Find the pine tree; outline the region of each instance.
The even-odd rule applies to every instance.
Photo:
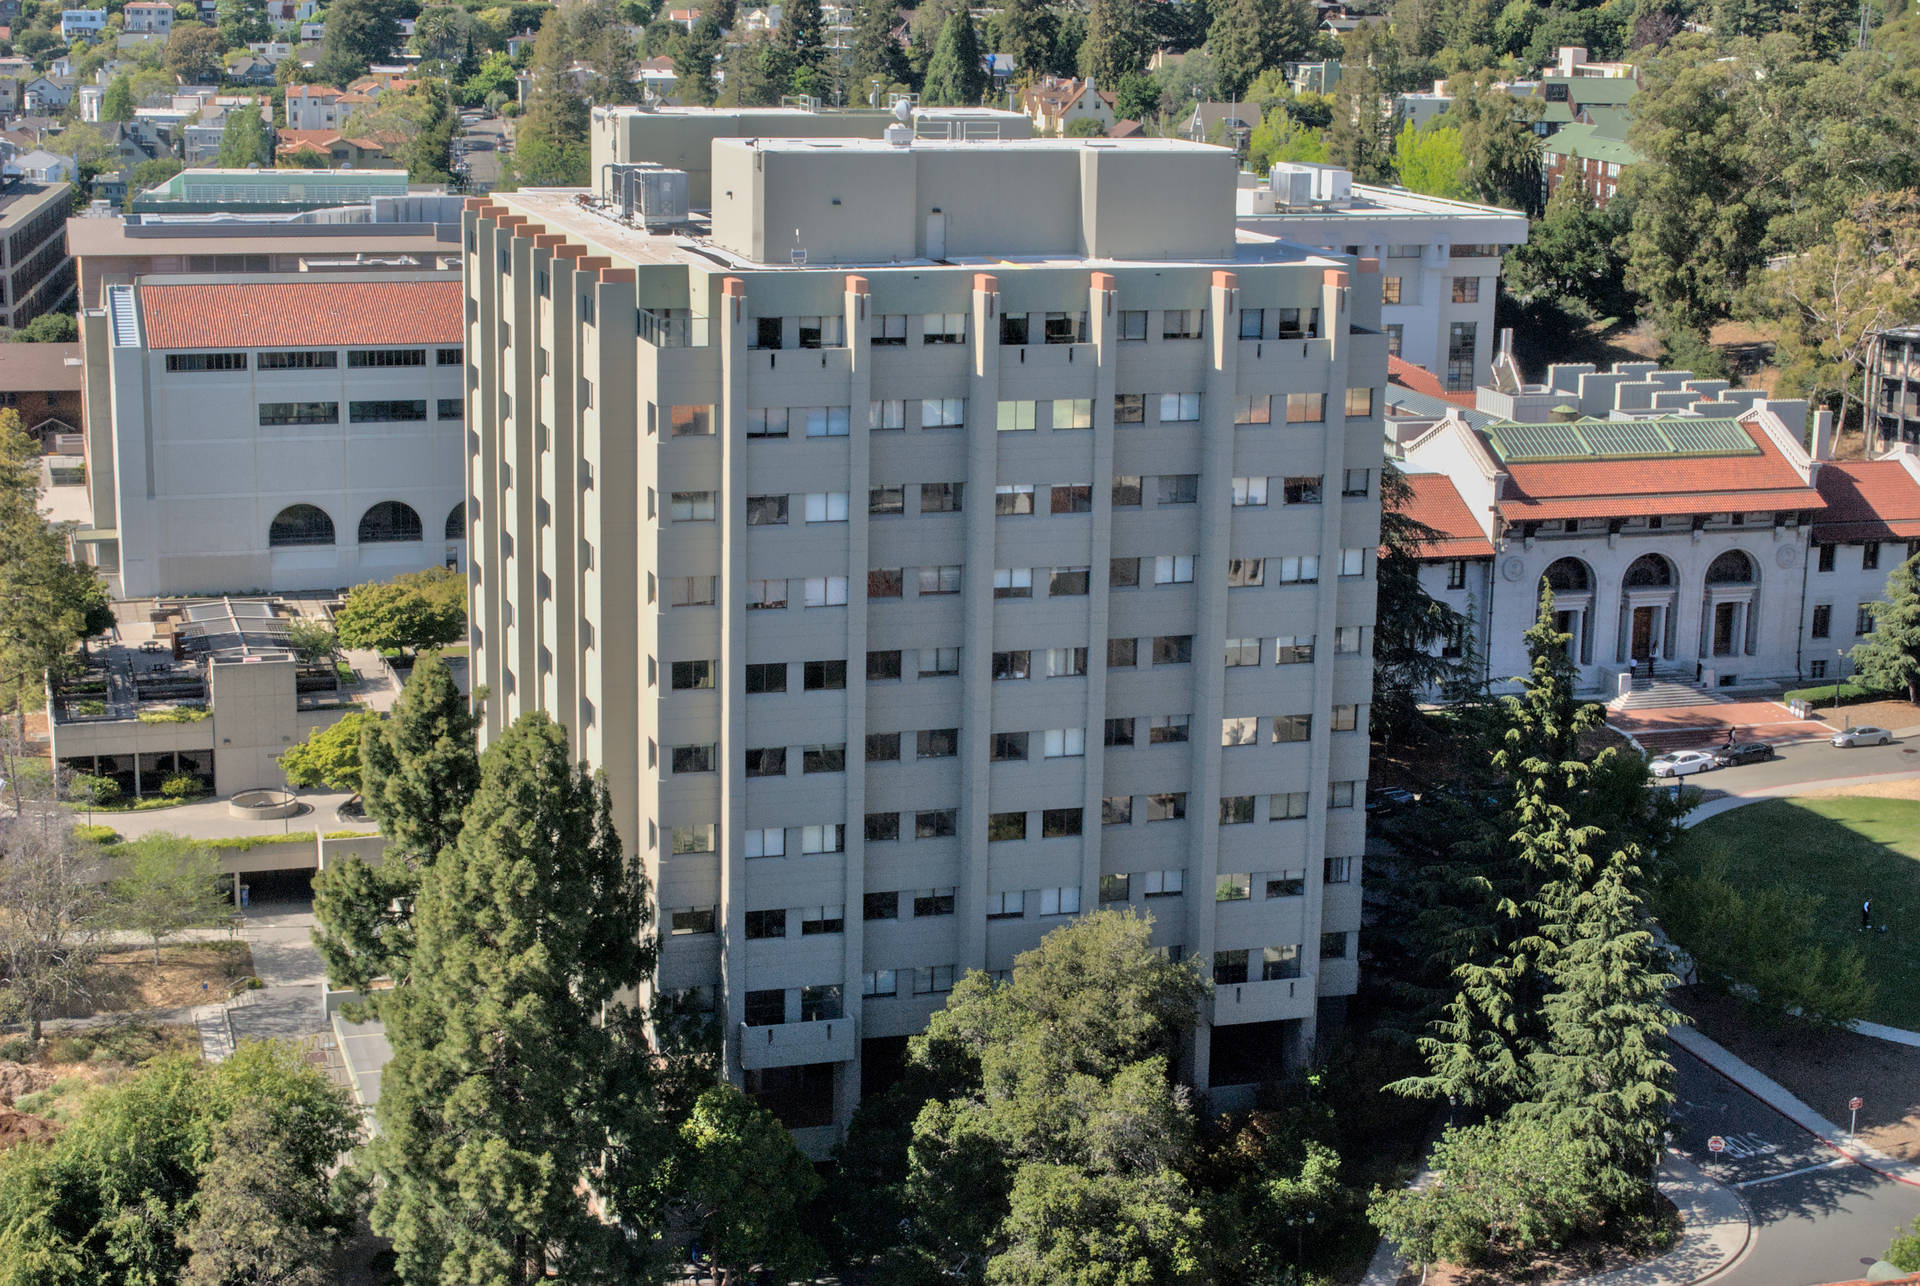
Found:
[[[420,892],[412,978],[381,1007],[393,1051],[376,1114],[380,1132],[368,1150],[368,1165],[378,1185],[372,1225],[393,1240],[400,1277],[410,1281],[485,1281],[521,1286],[543,1279],[550,1263],[567,1282],[608,1283],[635,1279],[646,1246],[591,1208],[583,1183],[620,1212],[622,1179],[659,1155],[650,1093],[655,1074],[639,1018],[620,998],[650,978],[654,961],[645,878],[623,858],[604,784],[573,761],[564,730],[539,713],[517,719],[487,750],[459,840],[429,869]]]
[[[1010,57],[1015,77],[1030,81],[1041,75],[1051,55],[1052,43],[1052,24],[1050,16],[1039,0],[1007,0],[997,15],[994,52]]]
[[[790,54],[797,70],[804,68],[819,70],[824,60],[826,48],[819,0],[789,0],[783,9],[778,31],[781,44]]]
[[[1874,631],[1852,649],[1851,658],[1862,681],[1888,688],[1905,688],[1909,702],[1920,703],[1920,555],[1898,566],[1888,577],[1884,600],[1871,605]]]
[[[1397,466],[1386,460],[1379,473],[1381,512],[1380,556],[1377,562],[1378,610],[1374,636],[1374,695],[1370,715],[1374,734],[1386,742],[1421,723],[1420,702],[1438,690],[1462,681],[1462,661],[1442,656],[1442,645],[1471,635],[1471,623],[1456,610],[1429,594],[1420,581],[1421,551],[1437,539],[1440,533],[1410,516],[1413,489]]]
[[[1334,92],[1327,144],[1332,161],[1352,171],[1356,181],[1374,183],[1388,181],[1391,176],[1391,120],[1386,101],[1397,70],[1398,57],[1384,24],[1365,24],[1347,38],[1340,81]]]
[[[527,110],[516,135],[511,162],[513,183],[524,186],[586,186],[589,157],[588,138],[589,108],[568,66],[572,62],[562,9],[550,10],[535,41]]]
[[[413,905],[426,871],[459,838],[462,814],[480,780],[475,745],[478,721],[437,652],[422,655],[388,718],[368,728],[361,747],[364,805],[379,825],[389,848],[378,868],[351,857],[330,866],[315,879],[316,940],[334,985],[365,991],[376,978],[407,979],[413,950]]]
[[[927,106],[973,106],[979,103],[986,87],[986,76],[981,48],[969,12],[962,4],[947,19],[933,48],[920,101]]]
[[[1086,34],[1079,53],[1079,68],[1082,75],[1093,78],[1098,86],[1115,86],[1122,76],[1142,70],[1153,48],[1154,42],[1142,16],[1138,0],[1093,0],[1087,18]]]
[[[895,33],[896,11],[893,0],[860,0],[855,19],[848,65],[849,99],[863,101],[877,88],[881,97],[873,105],[884,108],[886,104],[885,94],[889,86],[903,81],[905,74],[904,54]]]
[[[1279,70],[1286,60],[1300,58],[1313,47],[1315,20],[1309,0],[1231,0],[1216,12],[1206,38],[1206,51],[1213,56],[1220,95],[1234,100],[1242,97],[1253,80],[1265,70]]]
[[[676,83],[677,93],[688,103],[696,105],[711,105],[715,98],[714,65],[723,45],[723,30],[710,7],[695,24],[690,33],[679,40],[673,55],[677,79]]]

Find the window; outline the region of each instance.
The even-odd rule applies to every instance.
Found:
[[[1328,932],[1321,935],[1320,955],[1323,960],[1332,959],[1343,959],[1347,957],[1349,933],[1344,932]]]
[[[889,569],[869,569],[867,593],[870,599],[902,598],[904,589],[904,570],[897,568]]]
[[[924,890],[916,893],[913,898],[912,913],[915,918],[921,918],[951,915],[955,913],[955,889],[951,887]]]
[[[1323,884],[1339,884],[1351,882],[1352,876],[1352,857],[1333,857],[1323,859]]]
[[[1190,555],[1165,555],[1154,558],[1154,583],[1160,585],[1192,582],[1194,558]]]
[[[278,402],[258,404],[258,422],[263,427],[318,424],[337,424],[339,420],[339,407],[337,402]]]
[[[1192,658],[1192,636],[1156,636],[1152,642],[1151,662],[1154,666],[1190,663]]]
[[[1362,646],[1362,626],[1337,626],[1335,633],[1335,654],[1359,654]]]
[[[1145,341],[1147,333],[1147,314],[1145,310],[1123,310],[1120,314],[1118,329],[1118,339],[1125,341]]]
[[[1874,603],[1862,603],[1857,605],[1855,633],[1860,636],[1870,635],[1874,632],[1875,626]]]
[[[1002,313],[1000,340],[1002,345],[1026,345],[1029,341],[1029,314]]]
[[[847,679],[847,663],[844,659],[806,661],[803,666],[803,687],[805,691],[845,690]]]
[[[744,836],[746,858],[762,858],[781,857],[785,855],[786,833],[784,828],[749,829]]]
[[[996,652],[992,653],[991,670],[991,677],[995,680],[1027,679],[1030,675],[1030,652],[1025,650]]]
[[[1160,475],[1157,480],[1157,504],[1164,506],[1192,504],[1197,503],[1198,475],[1183,474],[1179,475]]]
[[[1076,885],[1067,887],[1047,888],[1039,891],[1040,915],[1045,916],[1078,914],[1080,907],[1080,890]]]
[[[1323,479],[1319,476],[1286,477],[1283,484],[1283,502],[1290,505],[1318,504],[1322,502]]]
[[[1288,423],[1319,423],[1325,420],[1325,395],[1321,393],[1288,393],[1287,398],[1286,418]]]
[[[959,674],[961,649],[957,647],[919,648],[918,659],[918,677],[952,676]]]
[[[747,911],[746,916],[746,938],[750,940],[760,940],[786,937],[786,911],[782,909],[771,910]]]
[[[742,413],[746,438],[786,438],[788,434],[788,412],[786,408],[748,409]]]
[[[671,758],[672,772],[676,774],[706,773],[715,771],[715,747],[712,743],[671,747]]]
[[[1215,951],[1212,956],[1213,980],[1216,985],[1238,985],[1248,981],[1249,950],[1245,949]]]
[[[1203,336],[1205,312],[1200,309],[1182,309],[1163,311],[1163,339],[1197,339]]]
[[[1330,782],[1328,809],[1349,809],[1354,806],[1357,782],[1351,780]]]
[[[1264,318],[1264,311],[1260,309],[1242,309],[1240,316],[1239,331],[1239,338],[1255,340],[1262,338]]]
[[[922,483],[919,488],[920,514],[946,513],[962,512],[964,484],[955,482]]]
[[[1862,546],[1862,554],[1861,565],[1863,570],[1878,570],[1880,566],[1880,543],[1875,541],[1867,541]]]
[[[804,586],[804,606],[811,608],[820,607],[843,606],[847,603],[848,582],[845,576],[808,578]]]
[[[745,757],[745,775],[750,778],[786,776],[786,747],[772,747],[768,748],[749,748]]]
[[[898,680],[903,676],[902,652],[898,650],[868,651],[866,673],[868,681],[879,681]]]
[[[1383,277],[1382,284],[1382,304],[1398,304],[1402,303],[1403,279],[1398,276]]]
[[[801,913],[801,932],[803,937],[842,933],[844,924],[844,908],[841,904],[804,908]],[[806,993],[819,989],[807,988],[803,993],[803,1020],[808,1019],[805,1012]],[[836,994],[839,988],[832,988]]]
[[[464,398],[441,398],[436,400],[436,419],[443,421],[464,421]]]
[[[1021,918],[1024,914],[1024,891],[1016,891],[989,893],[986,900],[986,918],[990,920],[999,919]]]
[[[877,316],[873,325],[871,342],[875,346],[904,346],[906,342],[907,318],[903,313]]]
[[[1332,707],[1331,727],[1333,731],[1352,731],[1357,728],[1358,706],[1353,704],[1337,704]]]
[[[212,373],[236,371],[245,371],[248,367],[248,354],[244,352],[225,352],[221,353],[202,353],[168,354],[166,358],[166,370],[170,373]]]
[[[1050,512],[1055,515],[1091,513],[1092,509],[1092,488],[1091,484],[1062,485],[1056,484],[1051,487]]]
[[[1089,568],[1084,566],[1056,568],[1051,570],[1049,581],[1049,597],[1074,596],[1085,596],[1089,591]]]
[[[831,315],[827,316],[803,316],[798,319],[799,347],[803,349],[836,348],[845,346],[845,320],[843,316]]]
[[[1342,549],[1341,554],[1341,562],[1339,574],[1343,577],[1351,577],[1364,576],[1366,569],[1366,549],[1361,547]]]
[[[1001,432],[1022,431],[1033,431],[1036,427],[1036,401],[1000,401],[997,405],[996,427]]]
[[[898,919],[899,897],[898,892],[888,892],[866,893],[863,897],[863,919],[867,921]]]
[[[922,429],[960,428],[964,423],[966,399],[962,398],[931,398],[922,400]]]
[[[864,824],[864,835],[867,842],[881,842],[898,841],[900,833],[900,814],[890,813],[866,813]]]
[[[1138,475],[1116,475],[1113,480],[1112,489],[1112,507],[1139,507],[1142,503],[1142,478]]]
[[[1109,639],[1107,647],[1107,664],[1109,668],[1133,668],[1137,663],[1137,640],[1132,638]]]
[[[1819,546],[1818,571],[1823,572],[1832,572],[1835,567],[1835,556],[1836,546],[1828,544]]]
[[[954,757],[958,749],[958,728],[920,730],[916,735],[916,758],[923,759]]]
[[[1251,899],[1252,883],[1252,875],[1245,873],[1224,873],[1217,876],[1216,885],[1216,901],[1221,902],[1247,900]]]
[[[780,989],[749,990],[745,997],[745,1010],[744,1021],[746,1026],[769,1026],[782,1024],[786,1021],[785,1010],[786,992]]]
[[[1345,415],[1349,417],[1363,417],[1373,415],[1373,396],[1374,390],[1370,387],[1347,388],[1345,399]]]
[[[1500,253],[1499,245],[1483,243],[1457,243],[1449,246],[1449,258],[1483,258],[1498,257]]]
[[[1029,734],[1025,732],[995,732],[990,735],[990,762],[1025,762],[1028,757],[1028,744]]]
[[[1251,745],[1257,743],[1258,727],[1258,716],[1223,716],[1220,743],[1222,747],[1229,747]]]
[[[1318,555],[1304,555],[1302,556],[1286,556],[1279,559],[1279,572],[1277,578],[1278,583],[1312,583],[1318,580]]]
[[[789,497],[785,495],[770,496],[751,496],[747,498],[746,526],[773,525],[786,525],[788,521]]]
[[[348,368],[375,368],[422,367],[426,365],[426,354],[424,349],[360,349],[348,351]]]
[[[1262,981],[1272,981],[1296,979],[1300,976],[1300,947],[1296,945],[1266,947],[1262,949],[1261,974]]]
[[[849,498],[846,492],[808,493],[804,497],[805,521],[811,523],[848,522]]]
[[[1074,677],[1083,676],[1087,673],[1088,649],[1081,647],[1047,649],[1046,660],[1048,677]]]
[[[296,504],[281,511],[270,524],[269,547],[325,546],[334,544],[336,538],[334,525],[330,517],[318,507],[308,504]]]
[[[1229,668],[1257,666],[1261,663],[1261,640],[1257,638],[1230,638],[1225,641],[1225,665]]]
[[[1228,559],[1227,568],[1227,586],[1232,587],[1256,587],[1264,584],[1265,559]]]
[[[671,686],[673,690],[693,690],[712,689],[715,685],[715,662],[708,660],[674,661],[671,666]]]
[[[1114,417],[1116,425],[1127,424],[1143,424],[1145,416],[1145,394],[1116,394],[1114,401]]]
[[[913,989],[915,995],[932,994],[945,994],[952,990],[955,973],[955,965],[941,965],[915,968]]]
[[[363,515],[358,526],[357,537],[360,544],[381,543],[414,542],[423,540],[423,526],[418,513],[408,505],[397,501],[384,501],[370,507]]]
[[[1474,357],[1477,339],[1477,322],[1454,322],[1449,325],[1447,348],[1447,364],[1445,379],[1447,391],[1454,392],[1471,391],[1474,378]]]
[[[1190,740],[1191,715],[1161,715],[1149,717],[1149,744],[1168,744],[1185,743]]]
[[[1020,841],[1027,839],[1028,817],[1025,811],[991,813],[988,819],[988,842]]]
[[[1277,637],[1275,641],[1275,663],[1281,665],[1310,663],[1314,659],[1315,635],[1288,635]]]
[[[1052,429],[1057,430],[1080,430],[1092,428],[1092,400],[1085,398],[1075,399],[1055,399],[1052,404],[1053,410]]]
[[[298,370],[337,369],[337,352],[330,350],[262,351],[255,356],[255,368],[260,371],[273,370]],[[439,363],[443,365],[461,365],[460,350],[441,350],[442,354],[450,352],[454,355],[454,361]],[[170,358],[169,369],[173,369]]]
[[[923,344],[962,344],[966,342],[966,314],[962,313],[923,314]]]
[[[672,436],[710,436],[714,433],[713,418],[713,409],[711,405],[674,405],[669,408],[669,421]],[[783,423],[781,436],[785,436]]]
[[[802,747],[802,766],[804,774],[836,773],[844,772],[846,764],[846,748],[844,743],[829,745],[815,745]]]
[[[1396,323],[1388,323],[1383,326],[1388,342],[1388,355],[1401,357],[1404,337],[1404,324]]]
[[[1032,570],[1028,568],[1010,568],[1008,569],[996,569],[994,573],[994,597],[998,599],[1031,598]]]
[[[1300,308],[1282,308],[1275,310],[1278,316],[1277,337],[1282,339],[1295,338],[1317,338],[1319,326],[1319,309],[1314,307],[1307,310],[1308,318],[1303,328]]]
[[[670,936],[680,936],[696,934],[712,934],[715,930],[715,907],[675,908],[669,913],[670,927]]]
[[[1161,423],[1192,422],[1198,421],[1200,417],[1201,393],[1163,393],[1160,398],[1160,419]]]
[[[1105,746],[1110,747],[1126,747],[1135,745],[1135,720],[1131,716],[1105,719]]]
[[[1447,567],[1447,589],[1452,590],[1464,589],[1466,585],[1467,567],[1466,561],[1462,559],[1449,560]]]
[[[1225,825],[1247,824],[1254,820],[1254,812],[1255,796],[1248,795],[1240,796],[1223,796],[1220,801],[1220,824]]]
[[[1480,282],[1478,277],[1453,277],[1451,285],[1451,299],[1454,304],[1478,303],[1479,299],[1479,290]]]
[[[1827,674],[1827,662],[1823,659],[1809,662],[1809,677],[1815,679],[1824,679]]]
[[[670,850],[673,855],[682,855],[708,853],[715,851],[716,826],[710,823],[700,825],[672,827],[670,833]]]
[[[1237,397],[1235,407],[1235,424],[1240,425],[1262,425],[1271,423],[1271,395],[1264,394]]]
[[[1267,505],[1268,487],[1268,479],[1264,477],[1234,477],[1232,481],[1232,504],[1237,507],[1258,507]]]
[[[1117,796],[1104,797],[1102,803],[1102,825],[1107,826],[1132,824],[1132,797],[1128,795]]]
[[[1044,758],[1077,757],[1083,756],[1085,751],[1085,730],[1081,728],[1047,729],[1043,734]]]
[[[788,582],[784,579],[768,580],[748,580],[745,590],[745,606],[747,610],[762,610],[785,609],[788,605]]]
[[[789,421],[796,417],[803,419],[805,437],[812,438],[847,436],[850,428],[850,408],[842,406],[789,408]]]
[[[1308,796],[1304,791],[1269,795],[1269,821],[1278,821],[1303,819],[1307,816],[1308,806]]]
[[[1137,588],[1140,584],[1140,558],[1116,558],[1110,560],[1109,579],[1110,588]]]
[[[754,348],[779,351],[783,345],[784,319],[777,317],[758,317],[756,321],[756,336]]]
[[[1048,312],[1044,314],[1044,341],[1048,344],[1068,344],[1086,341],[1088,317],[1086,311],[1076,312]]]
[[[1012,516],[1031,515],[1034,511],[1034,486],[1023,484],[996,485],[995,494],[995,512],[997,516]]]
[[[1827,604],[1819,604],[1814,606],[1812,613],[1811,634],[1812,638],[1823,639],[1830,637],[1831,605]]]
[[[961,586],[961,568],[958,564],[932,567],[917,568],[917,592],[921,597],[958,594]]]
[[[1308,741],[1311,737],[1312,716],[1308,714],[1279,716],[1275,718],[1273,739],[1274,743],[1295,743]]]
[[[1271,899],[1303,896],[1305,891],[1305,869],[1268,872],[1264,877],[1264,897]]]
[[[1099,879],[1098,895],[1100,903],[1126,902],[1130,899],[1131,881],[1129,874],[1119,873],[1117,874],[1103,874]]]

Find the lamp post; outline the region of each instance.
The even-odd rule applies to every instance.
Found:
[[[1834,699],[1834,706],[1838,711],[1841,701],[1841,690],[1846,658],[1846,653],[1844,649],[1836,649],[1837,660]],[[1850,725],[1850,717],[1845,723]]]

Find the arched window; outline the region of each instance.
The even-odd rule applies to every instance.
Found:
[[[444,539],[448,541],[464,540],[467,536],[466,503],[462,501],[454,506],[446,519]]]
[[[333,545],[336,539],[334,525],[330,517],[318,507],[304,503],[290,506],[280,512],[271,523],[269,534],[270,548]]]
[[[1642,556],[1629,566],[1624,577],[1624,585],[1629,588],[1645,588],[1670,586],[1673,582],[1671,567],[1667,561],[1658,555],[1648,554]]]
[[[1544,575],[1544,579],[1555,594],[1590,592],[1592,587],[1590,574],[1585,563],[1576,558],[1563,558],[1550,565]]]
[[[359,543],[413,542],[423,540],[423,529],[421,519],[415,510],[402,502],[384,501],[369,508],[360,521],[358,532]]]
[[[1709,566],[1705,579],[1707,584],[1752,584],[1756,578],[1752,561],[1743,551],[1731,550],[1718,555]]]

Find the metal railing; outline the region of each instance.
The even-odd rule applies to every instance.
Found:
[[[637,326],[639,338],[651,346],[663,348],[682,347],[705,348],[709,343],[709,318],[676,309],[650,310],[638,310]]]

